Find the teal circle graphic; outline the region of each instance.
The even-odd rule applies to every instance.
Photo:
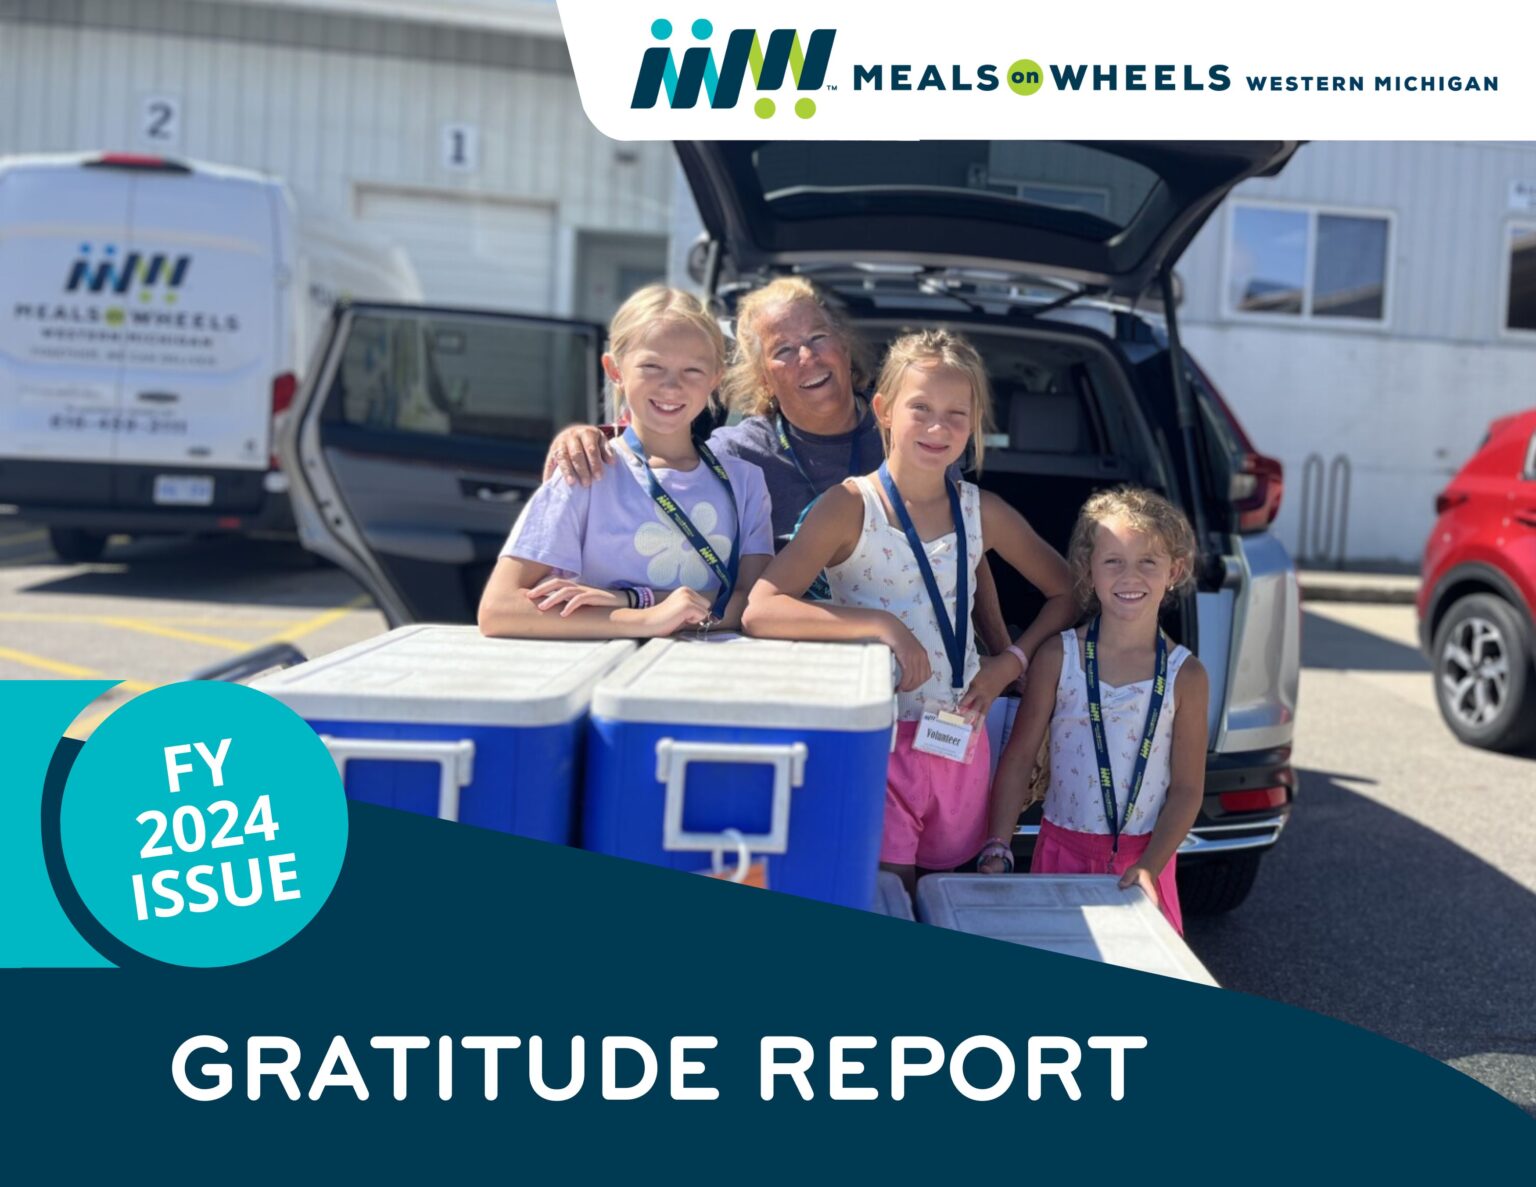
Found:
[[[245,686],[218,682],[187,682],[148,691],[114,711],[84,744],[69,775],[62,801],[60,826],[64,863],[85,907],[115,937],[142,954],[173,965],[212,967],[242,963],[278,948],[302,930],[325,903],[339,875],[347,844],[347,805],[335,764],[323,743],[303,720],[278,701]]]
[[[670,37],[673,31],[671,22],[663,18],[664,19],[658,19],[652,23],[651,28],[652,35],[659,40],[664,40]]]
[[[712,34],[713,29],[712,24],[708,19],[700,18],[695,21],[691,27],[693,35],[700,40],[708,39]]]

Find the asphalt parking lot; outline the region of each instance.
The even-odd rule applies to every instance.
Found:
[[[1265,863],[1249,903],[1226,917],[1190,920],[1188,941],[1223,985],[1318,1011],[1403,1042],[1475,1076],[1536,1115],[1536,1013],[1530,1005],[1536,966],[1536,759],[1487,754],[1458,745],[1440,721],[1408,606],[1308,604],[1303,625],[1303,675],[1295,757],[1301,781],[1293,821]],[[384,619],[346,574],[315,562],[294,543],[216,538],[114,542],[99,565],[68,565],[54,559],[42,530],[0,522],[0,678],[117,677],[125,682],[82,715],[70,732],[82,737],[121,700],[262,644],[289,640],[312,658],[384,630]]]
[[[1190,921],[1188,941],[1223,985],[1319,1011],[1415,1047],[1472,1075],[1536,1115],[1536,1013],[1530,1005],[1536,966],[1536,759],[1489,754],[1460,745],[1445,728],[1435,706],[1427,663],[1417,650],[1412,607],[1309,603],[1303,621],[1303,670],[1294,756],[1301,780],[1292,823],[1265,862],[1249,903],[1227,917]]]
[[[193,672],[265,644],[288,641],[311,658],[378,633],[386,623],[355,583],[341,571],[317,563],[294,542],[223,537],[114,540],[100,564],[72,565],[56,560],[43,530],[25,524],[0,522],[0,679],[115,678],[123,682],[90,707],[68,732],[82,738],[115,706],[147,689],[187,678]]]

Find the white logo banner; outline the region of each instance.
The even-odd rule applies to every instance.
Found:
[[[1098,0],[1090,5],[1011,5],[979,0],[874,5],[784,0],[762,7],[695,0],[562,0],[558,5],[584,108],[596,128],[616,139],[954,139],[1101,138],[1524,139],[1536,136],[1536,88],[1528,54],[1536,39],[1536,7],[1467,0],[1454,6],[1345,4],[1335,0],[1303,0],[1260,6],[1201,0],[1151,4],[1143,0]]]

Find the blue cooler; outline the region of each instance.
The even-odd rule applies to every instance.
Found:
[[[636,650],[632,641],[578,642],[487,639],[474,627],[419,625],[403,627],[257,681],[252,685],[290,706],[319,733],[338,764],[348,798],[562,844],[573,841],[573,811],[588,704],[594,684]]]
[[[763,864],[770,889],[867,910],[874,900],[885,796],[885,780],[895,718],[891,653],[884,645],[819,643],[732,638],[707,641],[653,640],[601,681],[593,692],[583,819],[583,848],[680,870],[743,874],[750,865]]]

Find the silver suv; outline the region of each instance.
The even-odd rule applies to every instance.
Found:
[[[1189,912],[1230,911],[1249,894],[1263,854],[1280,837],[1296,788],[1290,760],[1299,672],[1299,597],[1294,565],[1270,529],[1281,493],[1279,465],[1255,452],[1211,382],[1178,343],[1174,262],[1227,192],[1245,178],[1278,172],[1297,147],[1294,143],[984,142],[687,142],[677,148],[706,232],[692,256],[698,283],[730,309],[739,295],[778,273],[805,273],[828,290],[874,346],[912,325],[947,325],[967,333],[987,360],[997,396],[997,426],[979,482],[1015,505],[1063,552],[1078,508],[1094,489],[1131,481],[1165,492],[1187,512],[1204,547],[1197,588],[1166,616],[1169,631],[1201,656],[1212,680],[1205,807],[1180,856],[1181,895]],[[473,621],[478,596],[520,502],[538,483],[547,442],[564,423],[599,419],[601,326],[553,319],[422,306],[339,305],[321,358],[300,396],[282,448],[304,544],[349,570],[373,595],[391,621]],[[1004,566],[995,566],[1003,607],[1015,624],[1032,619],[1038,595]],[[1026,814],[1015,843],[1022,857],[1033,843],[1038,820]]]

